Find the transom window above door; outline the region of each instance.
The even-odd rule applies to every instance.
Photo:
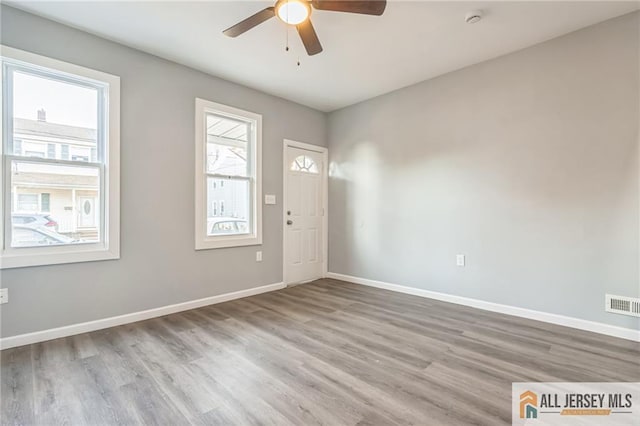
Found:
[[[295,158],[293,162],[291,163],[290,170],[316,174],[319,173],[318,167],[313,159],[304,155],[302,155]]]

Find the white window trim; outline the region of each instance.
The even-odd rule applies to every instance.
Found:
[[[118,259],[120,255],[120,77],[32,53],[0,45],[0,56],[14,62],[19,62],[42,67],[108,84],[108,92],[107,109],[108,113],[107,144],[104,167],[104,199],[107,205],[104,211],[104,232],[103,241],[99,243],[45,247],[13,248],[5,248],[5,234],[10,226],[10,207],[5,197],[9,196],[6,187],[10,184],[5,181],[4,159],[5,133],[3,129],[4,115],[2,109],[3,102],[0,102],[0,132],[3,136],[3,142],[0,146],[0,155],[2,159],[0,174],[0,187],[2,191],[0,198],[0,218],[5,227],[0,227],[0,269]],[[3,83],[3,94],[5,88]]]
[[[195,249],[199,250],[257,245],[262,245],[262,115],[201,99],[196,97],[195,105]],[[255,147],[252,157],[255,174],[255,189],[252,195],[252,203],[254,228],[251,233],[239,235],[224,235],[208,236],[207,232],[206,151],[207,147],[206,138],[206,123],[205,116],[207,112],[232,118],[244,120],[251,120],[255,122],[255,128],[250,143]]]

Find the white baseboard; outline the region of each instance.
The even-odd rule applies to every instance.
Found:
[[[330,278],[383,289],[442,301],[505,314],[554,324],[592,332],[625,339],[640,342],[640,330],[626,328],[555,314],[538,311],[506,305],[459,296],[436,292],[352,276],[332,272],[328,272],[326,277]]]
[[[140,321],[201,307],[211,305],[281,289],[286,287],[284,283],[276,283],[248,289],[165,306],[123,315],[40,331],[7,337],[0,339],[0,350],[36,343],[40,342],[84,333]]]

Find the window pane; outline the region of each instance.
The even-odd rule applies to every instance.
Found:
[[[16,70],[13,74],[13,154],[20,156],[81,161],[90,161],[93,152],[97,147],[98,109],[98,90],[70,83]]]
[[[314,160],[307,156],[301,155],[296,158],[290,166],[290,170],[316,174],[319,173],[318,168]]]
[[[241,180],[226,180],[222,185],[223,179],[207,178],[207,235],[214,235],[245,234],[250,233],[250,185],[249,181]]]
[[[94,167],[79,167],[17,161],[12,161],[11,176],[12,199],[15,200],[12,206],[12,247],[25,247],[96,242],[100,241],[100,170]]]
[[[34,212],[38,210],[38,194],[17,194],[17,211],[23,211],[27,212],[31,211]]]
[[[49,212],[50,210],[50,194],[48,193],[42,193],[41,196],[41,211],[44,212]]]
[[[239,121],[211,114],[208,114],[206,118],[207,132],[207,172],[212,173],[230,176],[248,176],[250,172],[248,169],[247,152],[248,142],[251,129],[251,123]]]

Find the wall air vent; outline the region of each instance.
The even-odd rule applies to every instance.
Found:
[[[640,298],[633,298],[629,297],[606,294],[606,303],[605,310],[608,312],[638,317],[640,317]]]

